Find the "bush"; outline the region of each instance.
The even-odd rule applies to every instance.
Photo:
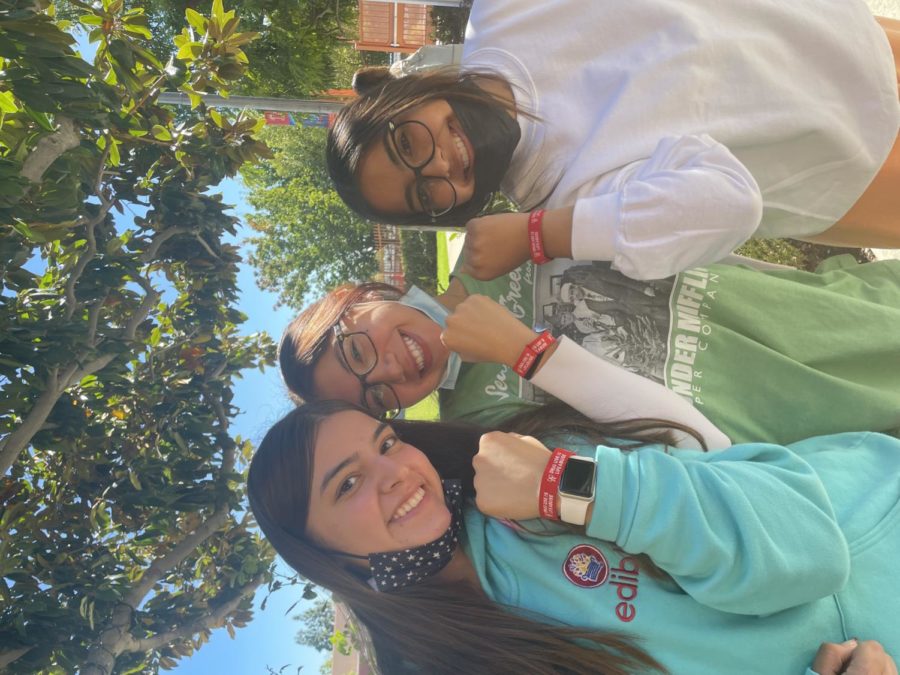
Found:
[[[408,285],[415,285],[433,296],[437,293],[437,257],[436,234],[432,232],[423,232],[411,230],[402,230],[400,235],[405,279]]]

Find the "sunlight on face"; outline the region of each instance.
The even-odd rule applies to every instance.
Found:
[[[357,332],[367,335],[366,348],[360,351],[358,363],[351,364],[357,353],[351,352],[350,359],[340,359],[336,338],[332,337],[328,348],[318,360],[313,372],[314,390],[317,398],[340,400],[362,405],[362,387],[359,377],[352,372],[352,367],[362,370],[362,366],[375,360],[375,365],[365,378],[367,384],[385,383],[394,391],[402,407],[410,406],[428,396],[440,383],[446,370],[449,352],[440,339],[441,327],[421,311],[393,301],[379,301],[359,304],[349,310],[340,326],[345,336]],[[374,415],[384,411],[370,408]],[[369,353],[370,345],[375,354]]]
[[[440,476],[421,451],[399,440],[388,425],[356,411],[344,411],[331,416],[320,424],[317,434],[307,530],[310,537],[320,545],[334,550],[358,555],[399,550],[428,543],[439,537],[450,525],[450,513],[446,506]]]
[[[365,150],[357,173],[362,194],[372,208],[383,213],[402,215],[419,214],[432,209],[438,211],[446,209],[454,202],[458,206],[470,200],[474,194],[475,156],[473,147],[446,100],[436,100],[415,107],[397,116],[393,121],[399,130],[392,134],[387,130],[382,138],[374,142]],[[415,172],[410,166],[418,167],[421,179],[417,181]]]

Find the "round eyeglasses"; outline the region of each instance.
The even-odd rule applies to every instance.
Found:
[[[344,333],[339,324],[335,324],[333,330],[338,347],[338,352],[346,368],[359,379],[362,389],[360,402],[367,409],[385,419],[392,419],[399,414],[401,406],[398,396],[391,386],[385,383],[368,383],[365,378],[374,369],[378,362],[378,356],[371,338],[365,332],[354,332]]]
[[[415,173],[415,194],[422,211],[431,217],[436,218],[446,214],[455,207],[457,199],[455,188],[447,178],[423,176],[422,170],[435,156],[435,143],[433,135],[425,124],[414,120],[396,124],[392,121],[388,122],[389,134],[397,156],[403,164]]]

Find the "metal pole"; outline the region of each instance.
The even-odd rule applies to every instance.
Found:
[[[462,0],[424,0],[421,2],[406,2],[403,4],[413,4],[450,7],[462,7]],[[366,0],[371,2],[388,3],[393,3],[397,0]]]
[[[270,111],[313,113],[321,114],[339,112],[345,104],[338,102],[297,99],[267,98],[261,97],[231,96],[227,99],[216,95],[201,94],[201,98],[208,107],[247,108]],[[188,95],[180,92],[165,92],[160,94],[157,102],[165,104],[191,106]]]
[[[395,1],[393,4],[393,24],[392,41],[391,46],[395,47],[399,47],[398,25],[399,3]]]
[[[461,234],[465,234],[464,224],[458,226],[442,225],[401,225],[397,226],[398,229],[422,232],[456,232]]]

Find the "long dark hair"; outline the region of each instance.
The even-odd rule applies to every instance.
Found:
[[[520,610],[502,607],[468,584],[425,583],[393,593],[377,593],[339,556],[322,550],[305,537],[317,430],[324,419],[341,411],[366,411],[346,402],[324,401],[305,405],[289,413],[268,432],[252,460],[248,480],[249,502],[259,526],[281,557],[305,578],[328,589],[345,604],[370,637],[380,673],[428,672],[433,674],[525,672],[543,675],[566,673],[581,675],[617,675],[664,668],[629,637],[620,633],[592,631],[548,622],[537,616],[523,616]],[[453,423],[427,423],[396,420],[391,424],[400,439],[425,452],[442,478],[460,478],[468,496],[474,493],[471,462],[484,429]],[[507,424],[525,432],[583,429],[595,437],[631,437],[630,448],[651,441],[667,440],[656,422],[601,426],[571,414],[559,424],[559,408],[529,413],[530,421],[514,420]]]
[[[389,121],[406,110],[439,99],[484,105],[487,110],[505,113],[509,111],[528,115],[527,111],[517,111],[514,105],[495,96],[476,84],[479,80],[508,83],[501,75],[492,73],[460,72],[456,67],[440,67],[396,78],[392,77],[386,69],[367,69],[361,78],[358,74],[355,84],[361,96],[345,106],[337,115],[334,126],[329,130],[326,151],[327,166],[336,190],[345,203],[356,212],[367,219],[398,225],[433,223],[439,225],[461,226],[479,214],[490,202],[493,191],[477,190],[471,199],[455,207],[446,214],[433,219],[423,214],[401,215],[381,212],[371,207],[362,195],[358,179],[358,173],[363,155],[370,146],[384,136]]]
[[[360,303],[396,299],[403,295],[403,290],[391,285],[377,282],[368,282],[357,285],[346,284],[329,291],[323,298],[304,309],[285,329],[279,346],[278,357],[282,377],[296,403],[314,399],[313,374],[317,362],[327,348],[333,327],[351,307]]]

